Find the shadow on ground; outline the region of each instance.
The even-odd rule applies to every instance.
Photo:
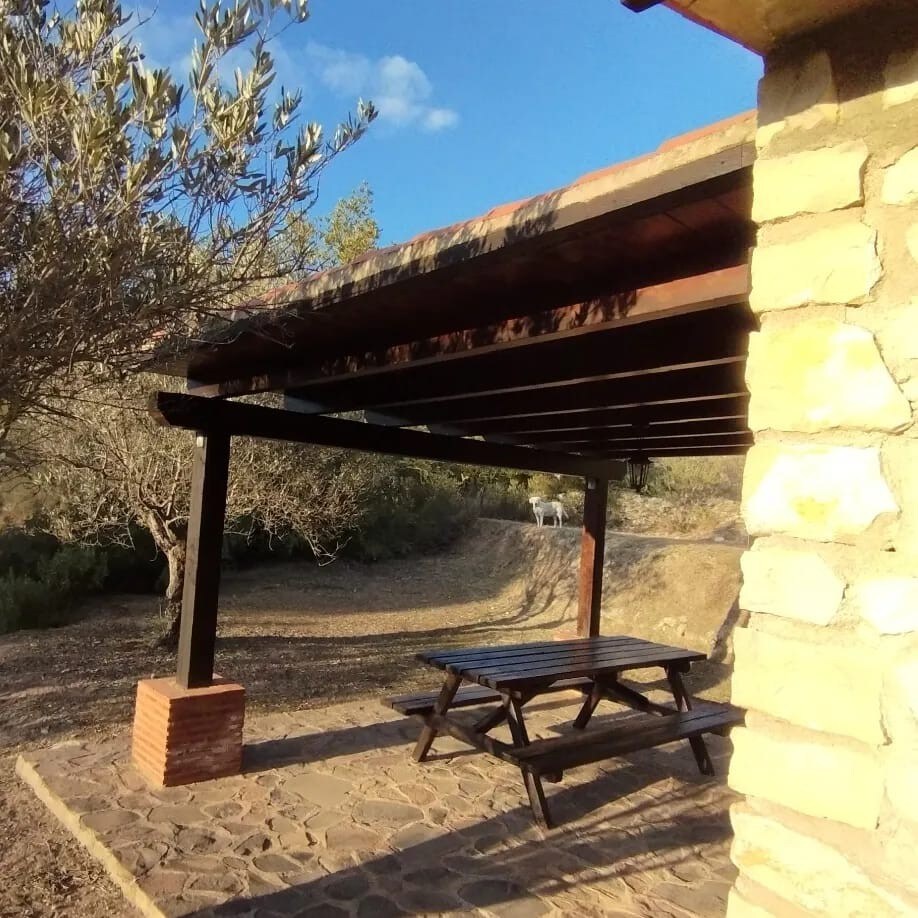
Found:
[[[652,910],[646,914],[669,914],[668,904],[698,915],[722,914],[735,870],[725,858],[712,871],[699,852],[709,849],[724,850],[732,834],[726,807],[712,814],[709,804],[711,781],[695,773],[691,755],[685,743],[619,758],[594,779],[551,792],[550,803],[559,828],[546,832],[534,828],[526,805],[405,847],[276,892],[240,899],[192,913],[198,918],[266,913],[279,916],[332,914],[359,902],[357,915],[405,915],[474,908],[496,910],[498,914],[534,916],[546,912],[549,902],[569,914],[606,915],[640,903],[646,889]],[[247,770],[265,770],[358,753],[379,745],[381,724],[338,731],[332,736],[308,735],[263,742],[250,747]],[[709,743],[717,771],[724,774],[729,757],[730,743],[711,737]],[[663,775],[679,779],[653,794]],[[392,745],[404,744],[404,730],[390,735]],[[489,766],[516,772],[511,766],[489,760]],[[541,708],[563,708],[564,702],[546,702]],[[618,802],[611,820],[607,808],[610,801]],[[443,760],[458,759],[450,753]]]

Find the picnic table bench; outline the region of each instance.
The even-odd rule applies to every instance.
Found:
[[[520,768],[536,823],[550,829],[552,822],[541,780],[560,781],[564,770],[640,750],[683,740],[688,741],[701,774],[714,775],[714,769],[703,738],[704,733],[725,733],[744,718],[741,710],[726,704],[693,704],[681,678],[694,662],[705,659],[705,654],[627,636],[609,636],[502,646],[424,651],[416,656],[421,662],[446,672],[440,692],[406,694],[385,699],[385,703],[401,713],[419,718],[424,724],[413,754],[417,761],[424,761],[438,732],[448,734]],[[572,690],[582,692],[584,699],[570,733],[531,742],[524,720],[523,706],[542,694]],[[661,666],[673,696],[674,705],[659,704],[618,680],[623,672]],[[645,714],[597,729],[586,729],[599,703],[608,700]],[[456,708],[497,705],[470,725],[449,715]],[[508,743],[491,736],[489,732],[506,721],[512,742]]]

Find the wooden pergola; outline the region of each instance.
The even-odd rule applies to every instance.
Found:
[[[751,211],[752,119],[741,117],[669,143],[652,155],[584,177],[566,188],[491,211],[481,218],[437,231],[273,292],[257,312],[243,316],[220,334],[160,367],[187,378],[188,394],[157,393],[151,409],[162,423],[196,432],[186,578],[176,681],[185,689],[210,685],[213,676],[221,550],[231,438],[251,436],[429,459],[581,476],[586,482],[578,625],[582,635],[598,634],[608,481],[623,477],[623,461],[633,457],[742,455],[750,445],[744,372],[748,335],[756,323],[748,305],[748,253],[753,241]],[[264,391],[284,393],[284,408],[270,408],[232,399]],[[338,417],[359,410],[364,421]]]

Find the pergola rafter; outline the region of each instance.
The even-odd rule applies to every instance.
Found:
[[[368,413],[367,417],[375,423],[398,426],[447,425],[460,429],[466,419],[481,420],[591,410],[640,410],[653,418],[653,407],[662,403],[683,404],[691,412],[696,400],[746,395],[745,381],[745,356],[727,356],[708,361],[657,368],[641,374],[612,374],[587,380],[565,381],[541,389],[536,400],[527,388],[492,394],[458,395],[451,399],[430,400],[422,399],[413,403],[382,407]]]
[[[727,395],[633,404],[590,409],[575,408],[566,411],[544,412],[482,418],[471,418],[462,420],[462,428],[466,433],[484,435],[504,433],[515,435],[560,430],[578,430],[625,425],[679,423],[702,421],[709,418],[730,417],[746,418],[749,397],[744,392]],[[402,426],[395,423],[398,419],[375,412],[367,412],[367,419],[375,423]],[[429,424],[431,432],[438,432],[437,424]]]

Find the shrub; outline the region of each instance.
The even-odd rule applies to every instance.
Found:
[[[112,544],[96,549],[104,558],[106,565],[106,573],[103,589],[107,592],[136,593],[150,593],[159,591],[162,577],[166,569],[165,557],[158,550],[149,532],[141,527],[131,526],[131,545]]]
[[[743,457],[686,457],[654,461],[651,467],[648,483],[644,493],[650,496],[676,495],[691,500],[711,498],[723,498],[739,500],[742,486]]]
[[[493,485],[482,488],[472,500],[479,516],[488,518],[521,521],[532,520],[532,515],[528,500],[528,496],[524,491],[517,489],[509,489]]]
[[[65,624],[71,620],[74,607],[80,599],[102,588],[106,574],[105,559],[98,550],[81,546],[64,546],[49,557],[40,558],[29,571],[8,569],[0,579],[0,632],[7,632],[23,628],[41,628]]]
[[[32,528],[17,528],[0,530],[0,576],[30,574],[51,558],[60,548],[60,542],[53,536]]]
[[[398,469],[379,480],[365,505],[364,513],[358,528],[353,532],[343,550],[346,555],[365,561],[377,561],[419,553],[429,553],[443,550],[458,538],[476,515],[475,505],[462,494],[460,484],[447,475],[425,474],[426,470]]]

